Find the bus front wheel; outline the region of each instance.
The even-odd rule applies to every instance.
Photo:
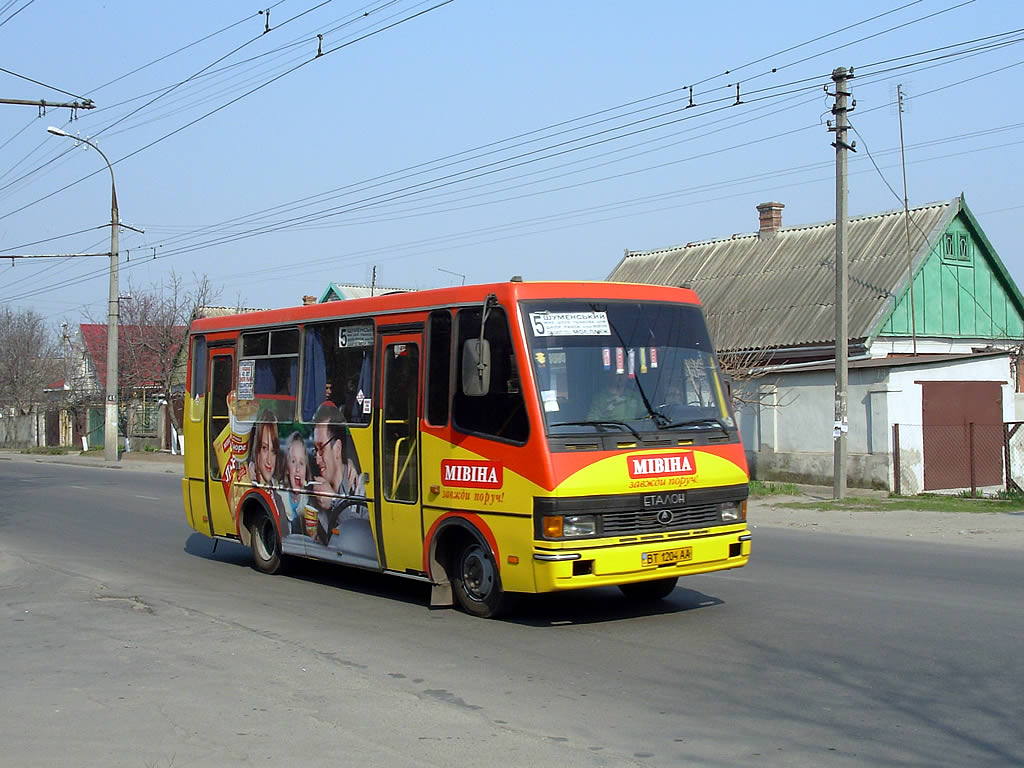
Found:
[[[250,524],[250,532],[254,566],[258,570],[267,574],[274,574],[280,571],[282,562],[281,542],[274,522],[270,515],[265,512],[259,512]]]
[[[505,599],[496,565],[489,551],[477,541],[466,544],[458,551],[454,559],[455,566],[452,581],[453,590],[460,606],[469,614],[484,618],[495,618],[502,610]]]
[[[678,578],[672,577],[658,580],[618,585],[621,592],[628,598],[639,601],[656,601],[668,597],[675,588]]]

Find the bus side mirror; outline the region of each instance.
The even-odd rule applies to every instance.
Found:
[[[490,345],[487,339],[469,339],[464,342],[462,365],[462,389],[464,394],[468,396],[482,396],[488,394],[490,387]]]

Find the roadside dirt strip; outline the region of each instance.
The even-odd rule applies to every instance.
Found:
[[[787,503],[815,501],[810,497],[802,495],[753,498],[748,502],[748,523],[754,531],[759,527],[800,529],[805,531],[876,537],[888,539],[915,539],[928,542],[940,542],[961,545],[1020,550],[1024,549],[1024,509],[1013,512],[945,512],[902,509],[887,506],[883,509],[824,510],[786,507]]]

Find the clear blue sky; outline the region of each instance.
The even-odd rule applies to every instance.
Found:
[[[223,289],[222,303],[272,307],[292,305],[336,282],[368,283],[374,265],[379,285],[420,288],[508,279],[603,279],[628,249],[654,248],[757,230],[756,203],[783,201],[785,227],[834,218],[834,151],[825,124],[832,101],[822,90],[835,66],[853,67],[857,153],[850,159],[850,215],[900,208],[902,193],[895,87],[902,83],[907,97],[904,122],[910,204],[952,199],[962,192],[1017,283],[1024,284],[1024,255],[1011,227],[1024,216],[1022,76],[1024,5],[1008,0],[867,0],[840,8],[815,2],[625,2],[456,0],[409,20],[440,2],[283,0],[272,5],[269,34],[252,3],[0,0],[0,68],[0,97],[57,102],[91,97],[97,107],[69,123],[69,110],[0,105],[0,254],[106,251],[109,213],[109,176],[98,154],[46,133],[50,124],[95,140],[114,164],[121,219],[146,233],[121,232],[122,289],[159,282],[173,269],[188,279],[203,273]],[[34,307],[57,322],[105,315],[106,260],[0,262],[0,302]],[[683,110],[692,84],[695,108]],[[325,55],[314,60],[319,32]],[[737,81],[743,104],[733,106]]]

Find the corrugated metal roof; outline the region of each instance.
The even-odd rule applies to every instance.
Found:
[[[164,341],[162,337],[171,336],[178,340],[171,345],[169,357],[173,358],[188,330],[186,326],[174,326],[169,329],[146,326],[119,324],[117,328],[120,353],[118,363],[119,376],[123,385],[126,371],[131,367],[130,373],[136,387],[160,387],[163,383],[159,378],[160,361],[156,350]],[[101,391],[106,388],[107,324],[80,324],[80,338],[93,365]],[[129,349],[133,350],[133,354],[124,354]]]
[[[724,351],[778,347],[814,346],[835,343],[835,222],[780,229],[772,235],[747,234],[642,252],[628,252],[608,278],[613,281],[679,285],[688,284],[701,297],[717,348]],[[849,219],[847,231],[849,339],[865,340],[893,306],[894,298],[904,290],[908,275],[907,242],[902,209]],[[926,258],[937,238],[960,209],[960,198],[911,208],[911,249],[915,266]]]
[[[414,289],[377,286],[372,287],[363,285],[337,283],[331,282],[318,302],[323,303],[327,301],[346,300],[378,296],[388,293],[408,292]]]
[[[236,314],[265,311],[261,308],[235,307],[203,306],[196,309],[196,318],[219,317],[227,316]]]

